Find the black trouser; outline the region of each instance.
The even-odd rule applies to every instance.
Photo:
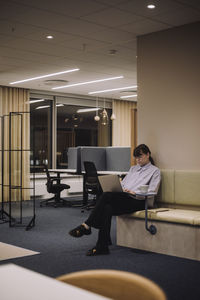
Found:
[[[98,199],[96,203],[95,207],[88,218],[85,223],[89,226],[99,229],[98,240],[96,246],[99,248],[103,248],[108,247],[110,238],[110,234],[111,222],[112,216],[118,216],[124,214],[131,213],[135,211],[144,210],[145,208],[145,200],[138,200],[134,198],[134,196],[124,192],[106,192],[101,195]]]

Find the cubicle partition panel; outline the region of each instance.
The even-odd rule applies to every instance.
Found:
[[[67,154],[68,158],[68,169],[75,169],[77,174],[81,174],[81,155],[80,150],[81,152],[81,147],[69,147],[68,150]]]
[[[129,147],[106,147],[106,168],[107,170],[116,171],[127,171],[130,169],[131,161],[131,148]]]
[[[68,148],[68,169],[76,169],[77,174],[81,174],[82,171],[84,171],[84,161],[93,161],[98,171],[127,171],[130,169],[131,159],[131,147],[85,147],[72,147]]]
[[[94,162],[95,166],[98,171],[102,171],[106,170],[106,154],[105,147],[81,147],[81,170],[84,171],[84,161],[90,161]]]

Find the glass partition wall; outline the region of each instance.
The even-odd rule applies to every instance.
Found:
[[[81,105],[84,101],[72,101],[75,103],[64,103],[55,97],[51,100],[32,96],[30,99],[30,136],[31,154],[30,163],[36,165],[47,164],[49,168],[68,168],[67,152],[69,147],[86,146],[111,146],[112,136],[111,137],[112,127],[112,122],[110,118],[112,112],[111,105],[105,108],[105,103],[103,103],[98,107],[98,111],[94,111],[97,107],[95,101],[92,101],[93,107],[90,102],[85,101],[86,105]],[[99,120],[95,121],[97,115]],[[40,102],[36,100],[42,100]]]

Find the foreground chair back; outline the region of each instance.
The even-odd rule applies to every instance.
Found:
[[[86,206],[82,207],[82,211],[83,213],[84,209],[88,210],[94,207],[97,198],[101,192],[101,188],[99,183],[97,171],[94,162],[90,161],[84,161],[84,167],[85,171],[84,178],[84,189],[87,194],[90,194],[94,196],[92,203],[87,204]]]
[[[152,281],[142,276],[132,273],[122,271],[112,270],[88,270],[84,271],[76,272],[64,275],[57,278],[58,280],[81,288],[112,299],[119,300],[166,300],[165,294],[161,288],[156,284]]]

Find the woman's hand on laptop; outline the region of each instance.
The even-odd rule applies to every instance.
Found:
[[[134,195],[135,194],[137,194],[133,191],[131,191],[127,189],[123,189],[123,191]]]

